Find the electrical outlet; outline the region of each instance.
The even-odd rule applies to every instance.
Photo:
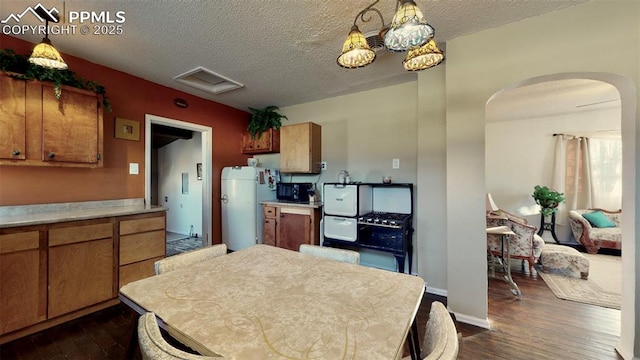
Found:
[[[396,159],[398,158],[392,160],[392,169],[399,169],[400,167],[400,159]]]
[[[327,163],[328,162],[324,161],[320,163],[320,168],[322,171],[327,170]]]

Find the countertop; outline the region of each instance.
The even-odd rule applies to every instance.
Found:
[[[122,200],[114,200],[47,204],[24,205],[16,206],[0,206],[0,228],[8,228],[13,227],[38,225],[70,221],[84,220],[107,217],[132,215],[163,211],[167,209],[160,206],[148,206],[144,204],[144,199],[124,199]]]
[[[308,203],[293,202],[287,201],[282,201],[274,200],[272,201],[262,201],[261,204],[264,205],[281,206],[298,207],[313,208],[317,209],[322,208],[323,205],[322,202]]]

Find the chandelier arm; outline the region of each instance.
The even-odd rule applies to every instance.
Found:
[[[365,18],[364,16],[368,13],[372,11],[376,13],[377,13],[380,18],[382,25],[383,28],[384,26],[384,20],[383,16],[379,10],[373,7],[373,6],[377,4],[380,0],[375,0],[374,2],[365,8],[356,15],[353,25],[355,26],[358,19],[359,17],[362,23],[363,22],[367,22],[371,21],[371,17]]]

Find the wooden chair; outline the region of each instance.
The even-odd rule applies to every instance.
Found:
[[[459,348],[459,336],[456,329],[454,321],[442,302],[435,301],[431,304],[431,308],[426,326],[425,335],[422,346],[420,359],[425,360],[450,360],[457,359]],[[411,357],[406,357],[402,360],[407,360]]]
[[[183,267],[192,264],[204,261],[216,257],[227,254],[227,248],[226,244],[212,245],[214,246],[183,253],[162,259],[155,262],[154,265],[156,275],[157,275]]]
[[[348,263],[359,264],[360,259],[360,255],[357,251],[342,249],[306,244],[301,244],[299,247],[299,252],[302,253],[334,260]]]
[[[174,359],[193,360],[200,360],[213,359],[220,360],[225,358],[219,357],[212,357],[189,353],[176,348],[169,344],[162,336],[154,313],[148,312],[140,317],[138,323],[138,340],[143,360],[170,360]]]

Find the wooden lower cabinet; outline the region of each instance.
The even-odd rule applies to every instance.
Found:
[[[49,251],[48,272],[49,280],[48,309],[48,317],[52,318],[113,298],[117,295],[114,291],[115,278],[114,273],[114,252],[113,219],[101,219],[99,223],[85,222],[63,224],[49,230]]]
[[[154,275],[154,262],[165,256],[165,213],[161,211],[139,215],[108,217],[89,220],[0,229],[0,344],[31,334],[118,303],[118,291],[121,286],[129,282]]]
[[[119,237],[119,278],[118,289],[130,282],[155,275],[154,266],[154,262],[166,256],[165,212],[157,213],[125,217],[118,219]]]
[[[40,232],[36,230],[18,229],[17,231],[5,232],[0,233],[0,335],[38,323],[46,319],[46,247],[40,241]]]
[[[263,207],[263,240],[264,244],[275,246],[298,251],[300,244],[319,244],[319,233],[320,209],[308,206],[297,206],[293,204],[274,205],[270,204]]]
[[[276,215],[277,211],[274,206],[263,206],[263,243],[267,245],[276,246],[276,228],[277,220]]]

